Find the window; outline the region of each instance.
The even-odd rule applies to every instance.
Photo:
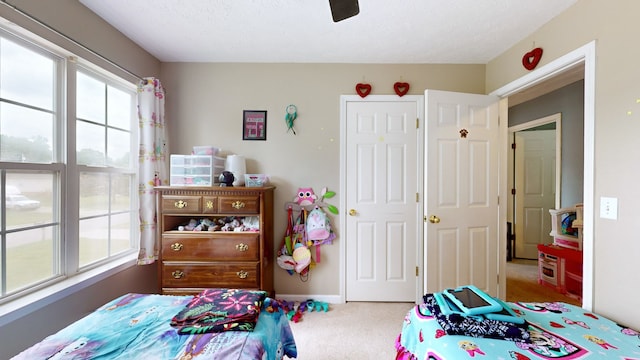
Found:
[[[134,213],[131,194],[135,178],[131,149],[133,149],[131,129],[134,115],[135,94],[110,84],[108,79],[92,74],[85,70],[79,69],[76,76],[77,81],[76,90],[76,150],[79,167],[79,232],[80,236],[79,247],[80,252],[79,265],[84,266],[122,252],[126,252],[135,246],[132,242],[132,217]]]
[[[135,253],[137,246],[137,222],[136,170],[137,128],[135,121],[135,85],[80,60],[67,61],[71,54],[46,45],[40,46],[0,29],[0,303],[16,296],[48,285],[129,254]],[[75,79],[75,83],[68,83],[68,79]]]

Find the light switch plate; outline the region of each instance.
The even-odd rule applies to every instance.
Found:
[[[600,217],[606,219],[610,219],[617,220],[618,214],[618,199],[609,197],[601,197],[600,202]]]

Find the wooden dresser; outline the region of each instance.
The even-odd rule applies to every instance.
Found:
[[[213,287],[259,289],[264,290],[274,297],[273,272],[273,197],[274,187],[157,187],[159,223],[158,236],[160,240],[159,277],[160,289],[163,294],[196,294],[204,289]],[[177,230],[194,219],[199,222],[204,218],[216,222],[221,219],[227,220],[231,218],[242,220],[251,219],[254,225],[254,231],[201,231]]]

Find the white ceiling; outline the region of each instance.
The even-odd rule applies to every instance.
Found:
[[[283,63],[430,63],[485,64],[506,50],[579,0],[359,0],[360,14],[337,23],[333,22],[328,0],[79,0],[83,4],[161,61],[166,62],[260,62]]]

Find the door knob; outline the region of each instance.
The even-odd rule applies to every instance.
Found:
[[[358,212],[354,209],[350,209],[349,211],[349,215],[351,216],[355,216],[357,213]]]
[[[438,223],[440,222],[440,218],[434,215],[433,215],[429,217],[429,221],[432,223]]]

